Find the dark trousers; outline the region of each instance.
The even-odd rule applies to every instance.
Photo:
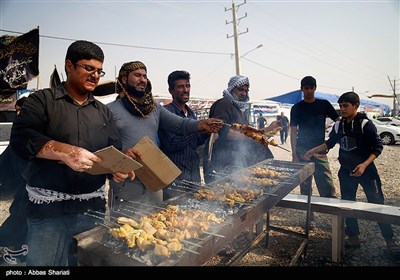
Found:
[[[280,130],[280,139],[282,144],[286,142],[288,135],[288,128],[282,128],[282,130]]]
[[[384,204],[384,196],[381,187],[381,181],[379,176],[375,165],[372,162],[365,170],[364,174],[359,177],[350,176],[350,171],[342,167],[339,170],[338,175],[340,183],[341,198],[347,200],[356,201],[356,195],[359,183],[362,186],[368,202],[378,204]],[[353,218],[346,218],[345,222],[346,224],[346,234],[349,236],[354,236],[359,234],[359,228],[357,219]],[[386,239],[393,239],[393,232],[392,228],[390,224],[378,223],[382,236]]]

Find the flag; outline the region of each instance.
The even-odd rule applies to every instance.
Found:
[[[55,89],[57,86],[61,84],[61,80],[58,73],[56,66],[56,64],[53,72],[51,75],[50,80],[50,85],[49,85],[51,89]]]
[[[39,74],[38,64],[39,50],[39,28],[31,30],[31,31],[20,36],[9,36],[7,35],[0,37],[0,90],[9,89],[25,88],[28,82]]]
[[[15,111],[15,105],[17,98],[17,91],[15,90],[3,90],[0,96],[0,111]]]

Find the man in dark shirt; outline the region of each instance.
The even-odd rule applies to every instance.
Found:
[[[207,139],[205,151],[207,154],[204,161],[204,169],[205,179],[207,183],[216,179],[213,172],[228,174],[237,169],[250,166],[269,158],[273,158],[273,155],[269,148],[250,138],[232,129],[228,126],[224,126],[218,133],[218,137],[213,144]],[[222,119],[224,123],[229,124],[237,123],[247,125],[249,124],[245,111],[249,106],[249,80],[246,76],[236,75],[229,80],[227,89],[223,91],[223,97],[215,102],[211,107],[209,117],[214,118]],[[274,129],[277,123],[275,120],[269,127],[264,129],[267,131]],[[209,152],[211,152],[211,156],[207,156]],[[212,159],[207,163],[206,159]]]
[[[290,136],[292,151],[293,162],[302,162],[307,161],[302,157],[308,150],[325,142],[325,123],[327,116],[333,120],[337,120],[339,116],[329,101],[315,98],[316,82],[315,78],[306,75],[301,81],[301,89],[304,95],[304,99],[292,106],[290,116]],[[311,159],[315,164],[315,170],[314,175],[316,186],[321,197],[336,197],[336,193],[332,178],[328,160],[326,154],[320,154]],[[308,194],[311,189],[312,179],[312,175],[300,185],[301,194]]]
[[[27,237],[28,253],[26,261],[27,266],[54,266],[77,265],[77,260],[72,248],[72,236],[95,227],[94,218],[82,214],[89,209],[101,211],[105,211],[105,185],[106,175],[91,175],[84,172],[91,169],[94,163],[102,160],[92,153],[110,145],[120,148],[119,135],[111,113],[105,105],[94,99],[92,92],[104,74],[102,70],[104,55],[100,47],[88,41],[76,41],[69,46],[65,60],[66,81],[53,90],[48,89],[40,90],[30,95],[25,102],[20,114],[12,126],[10,144],[17,155],[29,161],[23,173],[29,200],[27,208],[27,222],[28,228]],[[133,171],[126,174],[117,172],[113,174],[114,180],[121,181],[129,177],[134,179]]]
[[[200,171],[200,157],[197,148],[204,143],[209,134],[201,133],[193,133],[184,135],[162,129],[159,129],[160,147],[163,152],[173,161],[182,172],[180,176],[176,179],[181,180],[185,180],[199,183],[201,182]],[[184,118],[198,119],[196,116],[186,103],[189,101],[190,95],[190,74],[186,71],[175,71],[169,74],[168,81],[169,91],[173,100],[171,103],[163,106],[168,110],[177,115]],[[180,194],[169,187],[164,189],[163,195],[165,200]]]
[[[283,111],[282,111],[280,116],[277,116],[277,120],[279,124],[280,124],[282,128],[280,131],[280,136],[281,144],[287,143],[286,142],[288,135],[288,131],[289,121],[287,117],[285,116]]]
[[[263,117],[262,113],[259,113],[259,117],[257,119],[257,123],[258,129],[263,129],[265,127],[266,121],[267,121],[265,117]]]

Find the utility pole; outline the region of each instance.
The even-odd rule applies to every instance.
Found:
[[[395,78],[393,81],[393,85],[392,83],[389,77],[390,76],[387,76],[390,84],[393,91],[393,107],[392,116],[396,116],[398,113],[397,108],[396,110],[397,106],[395,105],[399,105],[400,102],[399,101],[396,94],[396,82]]]
[[[240,75],[240,62],[239,45],[239,41],[238,39],[239,35],[243,34],[248,32],[248,27],[245,32],[238,33],[238,26],[240,22],[240,20],[246,17],[247,17],[247,12],[243,17],[237,18],[236,14],[240,6],[246,4],[246,0],[241,4],[237,5],[234,2],[234,0],[232,0],[232,7],[228,9],[226,7],[225,10],[226,11],[232,10],[232,16],[233,20],[229,23],[226,19],[226,24],[232,23],[233,25],[233,35],[229,36],[228,34],[227,37],[228,38],[234,37],[235,53],[235,55],[236,75]]]

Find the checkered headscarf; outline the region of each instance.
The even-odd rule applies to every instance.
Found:
[[[227,91],[230,93],[232,93],[232,90],[235,88],[240,87],[244,85],[246,85],[250,86],[248,77],[246,77],[241,75],[238,75],[231,77],[228,83],[228,86]]]
[[[247,95],[244,102],[239,101],[234,99],[233,95],[232,94],[233,89],[246,85],[250,86],[249,80],[248,77],[237,75],[235,76],[231,77],[228,83],[228,88],[223,91],[223,95],[226,99],[227,98],[241,110],[245,110],[246,105],[244,104],[249,100],[249,96]]]

